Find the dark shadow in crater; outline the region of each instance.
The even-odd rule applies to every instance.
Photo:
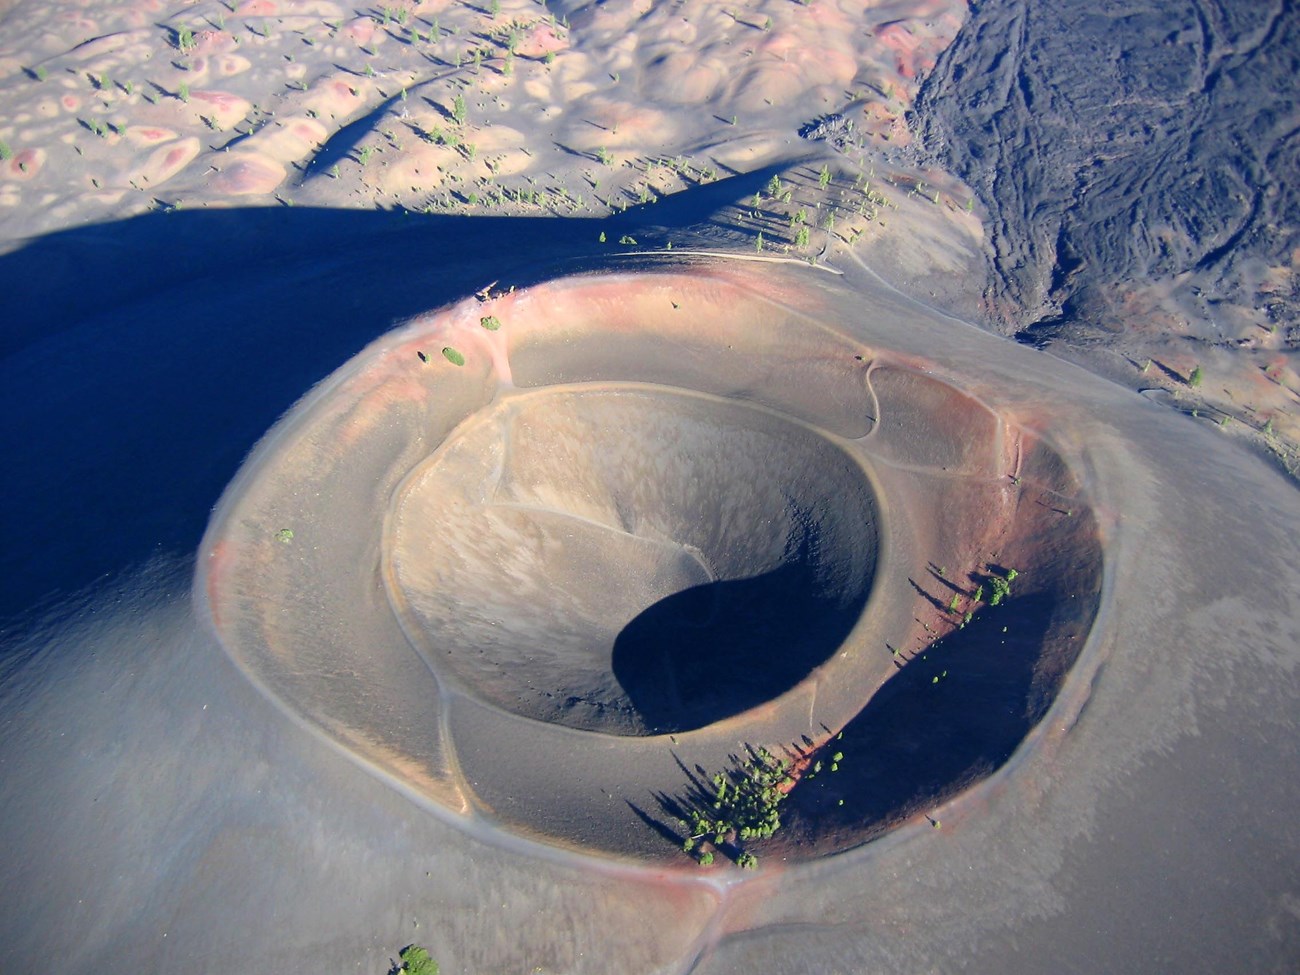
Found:
[[[1003,765],[1043,715],[1055,696],[1056,686],[1039,680],[1044,644],[1054,622],[1056,598],[1042,593],[1018,598],[997,608],[987,607],[964,628],[918,652],[875,695],[839,735],[814,753],[797,748],[781,757],[821,759],[822,772],[801,778],[781,808],[782,828],[777,840],[756,842],[752,848],[760,857],[774,853],[773,842],[802,858],[836,852],[874,839],[921,811],[931,809]],[[692,808],[707,809],[714,797],[706,774],[697,767],[698,775],[684,767],[686,787],[676,795],[655,794],[663,820],[636,810],[666,841],[679,846],[683,835],[672,827],[687,819]],[[830,771],[833,753],[843,753],[836,772]]]
[[[918,653],[872,697],[868,704],[827,748],[844,754],[837,771],[799,782],[787,805],[791,841],[802,844],[816,840],[842,846],[855,845],[887,831],[901,821],[942,802],[1003,765],[1045,713],[1058,690],[1059,679],[1075,660],[1083,640],[1068,641],[1067,660],[1056,660],[1045,666],[1044,651],[1059,611],[1059,595],[1046,591],[1013,598],[999,607],[985,607],[968,625]]]
[[[827,583],[825,567],[818,564],[813,545],[806,540],[792,557],[776,569],[749,579],[708,583],[678,592],[648,607],[622,630],[613,646],[612,663],[614,675],[652,734],[696,729],[756,707],[790,690],[837,650],[860,616],[870,587],[866,584],[851,592]]]

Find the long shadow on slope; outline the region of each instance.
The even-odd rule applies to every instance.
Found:
[[[46,596],[71,591],[163,552],[193,552],[212,506],[252,445],[302,394],[396,322],[472,293],[497,278],[525,286],[567,259],[590,256],[600,221],[408,216],[394,213],[294,208],[158,213],[49,235],[0,258],[0,321],[4,322],[0,378],[0,452],[6,468],[0,551],[6,584],[0,588],[0,620],[23,613]]]
[[[930,810],[1003,766],[1045,714],[1082,645],[1075,637],[1049,636],[1060,625],[1061,591],[1050,587],[982,610],[970,623],[898,664],[899,668],[837,736],[811,753],[796,741],[782,751],[784,760],[818,762],[818,770],[802,776],[781,806],[782,829],[774,840],[754,842],[758,855],[773,851],[799,859],[837,853],[874,839],[917,814]],[[679,761],[686,785],[676,795],[655,794],[661,818],[632,805],[640,817],[674,847],[683,839],[680,828],[692,808],[707,810],[714,800],[708,778],[717,769],[689,768]],[[733,757],[734,764],[754,756],[750,755]]]
[[[820,158],[810,153],[750,172],[735,175],[709,183],[701,183],[688,190],[663,197],[656,202],[637,205],[609,218],[609,222],[621,233],[642,230],[669,230],[693,226],[702,230],[707,228],[726,231],[730,235],[737,235],[734,222],[716,219],[716,215],[732,204],[752,198],[756,192],[764,191],[773,175],[784,175],[801,159]]]
[[[793,789],[787,811],[791,840],[839,849],[858,844],[941,802],[1002,766],[1043,716],[1056,692],[1055,682],[1043,673],[1044,642],[1058,610],[1059,593],[1039,592],[1014,598],[999,608],[985,608],[964,628],[919,652],[898,671],[825,749],[844,754],[837,772],[825,772]],[[1074,643],[1067,651],[1071,664],[1080,644]]]
[[[253,444],[301,395],[376,337],[404,318],[447,304],[497,280],[518,286],[600,265],[613,256],[625,271],[648,265],[611,241],[644,226],[676,230],[679,246],[721,206],[752,191],[768,174],[764,170],[681,192],[666,204],[605,219],[422,215],[409,212],[287,207],[170,211],[47,234],[0,257],[0,410],[0,453],[7,466],[0,551],[6,582],[0,589],[0,621],[26,613],[35,603],[139,563],[158,551],[189,552],[197,546],[209,511]]]

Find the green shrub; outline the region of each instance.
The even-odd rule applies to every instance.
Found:
[[[713,776],[714,795],[712,801],[689,810],[686,824],[690,834],[683,842],[683,850],[689,853],[698,849],[701,840],[718,845],[770,838],[781,825],[778,808],[794,781],[788,761],[776,759],[767,749],[759,748],[747,762],[737,764],[730,770]],[[741,851],[736,858],[737,865],[753,867],[758,862],[752,853]],[[701,864],[712,863],[713,855],[708,851],[701,851],[696,857]]]
[[[430,956],[427,950],[417,945],[408,945],[399,952],[399,963],[391,968],[389,975],[398,975],[403,972],[409,975],[439,975],[439,966]]]
[[[990,580],[992,591],[989,602],[993,606],[998,606],[1004,599],[1010,595],[1010,583],[1016,579],[1018,572],[1014,569],[1007,569],[1005,577],[995,574],[991,575]]]

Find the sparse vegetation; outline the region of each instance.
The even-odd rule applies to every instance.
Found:
[[[183,26],[175,30],[173,39],[176,47],[182,54],[188,55],[195,49],[196,45],[192,29],[187,26]]]
[[[737,866],[751,868],[757,864],[757,858],[741,846],[748,841],[769,838],[781,827],[778,808],[794,781],[788,760],[776,759],[767,749],[759,748],[744,762],[737,762],[731,770],[715,774],[712,779],[714,793],[711,802],[698,804],[688,812],[688,820],[684,821],[689,833],[682,843],[684,851],[693,855],[703,866],[713,861],[712,853],[726,846],[734,850]],[[703,849],[704,844],[712,844],[713,850]]]
[[[990,575],[991,592],[989,602],[990,606],[999,606],[1010,594],[1010,585],[1018,576],[1017,570],[1009,567],[1004,576],[994,572]]]
[[[399,952],[399,960],[389,970],[388,975],[432,975],[439,975],[439,966],[431,957],[428,951],[423,947],[413,944],[405,947]]]

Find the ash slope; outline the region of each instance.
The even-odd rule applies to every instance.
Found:
[[[1241,340],[1256,325],[1283,323],[1285,348],[1300,346],[1300,298],[1291,257],[1300,242],[1300,199],[1290,175],[1300,170],[1294,77],[1300,65],[1300,20],[1293,2],[1229,5],[1209,0],[1185,0],[1156,7],[1125,0],[1076,5],[1017,0],[994,0],[974,5],[969,22],[929,76],[918,99],[915,124],[933,160],[964,178],[988,211],[990,281],[985,314],[998,328],[1039,344],[1056,338],[1085,343],[1131,327],[1122,320],[1127,282],[1148,278],[1165,283],[1171,300],[1165,303],[1197,337],[1214,342]]]

